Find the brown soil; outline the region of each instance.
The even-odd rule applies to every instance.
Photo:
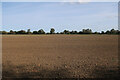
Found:
[[[3,77],[20,78],[85,78],[97,78],[101,77],[104,78],[108,77],[107,78],[111,77],[114,78],[118,77],[117,73],[118,69],[118,36],[116,35],[3,35],[2,38],[3,43],[2,47],[2,51],[3,73]]]

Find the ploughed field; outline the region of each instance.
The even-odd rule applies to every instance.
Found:
[[[3,35],[2,38],[2,52],[3,78],[85,78],[109,78],[114,78],[118,77],[118,50],[118,36],[116,35]]]

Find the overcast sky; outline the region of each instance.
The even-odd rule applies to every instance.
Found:
[[[35,30],[43,29],[48,32],[50,29],[51,28],[55,28],[56,32],[59,32],[65,30],[65,29],[70,30],[75,30],[79,31],[83,29],[89,28],[95,31],[109,30],[113,28],[116,29],[118,29],[118,3],[116,2],[97,2],[81,3],[77,3],[71,2],[73,3],[67,2],[17,2],[6,2],[8,3],[3,2],[2,6],[3,12],[3,16],[2,14],[3,20],[3,24],[2,29],[8,31],[12,29],[13,30],[18,30],[25,29],[23,30],[31,29],[32,31]]]

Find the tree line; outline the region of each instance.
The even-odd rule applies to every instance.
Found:
[[[105,31],[98,32],[94,32],[90,29],[84,29],[81,31],[73,31],[65,30],[62,32],[55,32],[55,30],[56,29],[52,28],[51,27],[50,32],[46,32],[42,29],[41,29],[37,31],[32,31],[32,33],[30,29],[26,30],[28,31],[23,30],[17,31],[10,30],[9,32],[5,31],[0,31],[0,34],[120,34],[120,31],[118,30],[113,29]]]

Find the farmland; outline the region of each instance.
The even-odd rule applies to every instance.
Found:
[[[85,78],[93,78],[106,77],[110,77],[115,78],[113,77],[118,77],[117,73],[118,69],[117,70],[118,64],[118,36],[116,35],[3,35],[2,38],[2,52],[3,72],[3,77],[13,78]]]

